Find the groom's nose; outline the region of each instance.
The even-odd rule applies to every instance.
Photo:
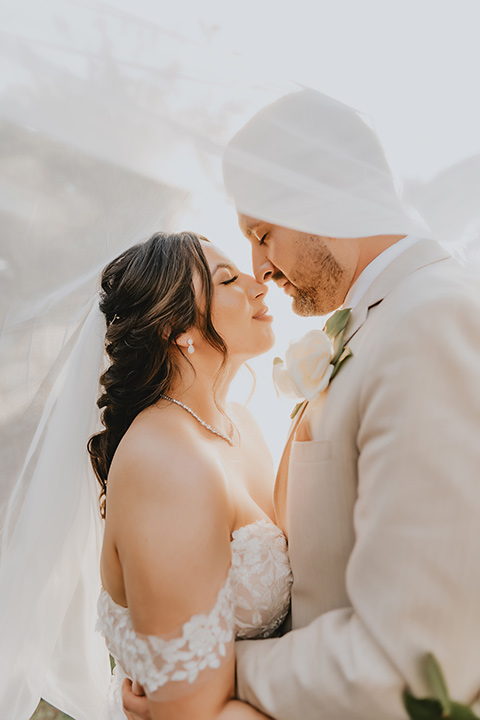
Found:
[[[265,283],[271,280],[276,269],[273,265],[263,253],[258,251],[262,248],[253,249],[252,254],[252,264],[254,275],[258,283]]]

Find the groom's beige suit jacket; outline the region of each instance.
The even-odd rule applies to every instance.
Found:
[[[320,399],[308,407],[300,423],[308,421],[312,441],[295,440],[295,422],[280,465],[275,490],[275,504],[279,523],[287,535],[293,574],[291,631],[276,639],[237,642],[237,679],[239,696],[279,720],[402,720],[407,717],[400,698],[406,684],[419,695],[429,694],[418,663],[424,653],[434,652],[443,667],[453,699],[471,703],[480,689],[480,311],[479,278],[473,279],[433,240],[421,240],[401,254],[378,276],[351,314],[345,338],[353,353]]]

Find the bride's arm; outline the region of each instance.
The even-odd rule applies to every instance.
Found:
[[[153,720],[149,707],[149,703],[145,695],[139,695],[133,692],[131,681],[125,679],[122,689],[123,708],[128,720]],[[242,701],[236,700],[229,700],[218,717],[218,720],[268,720],[267,716]]]
[[[167,438],[161,443],[137,436],[134,444],[124,447],[112,469],[107,513],[123,574],[126,594],[134,629],[139,634],[164,638],[181,636],[183,625],[195,615],[208,616],[217,603],[219,591],[224,587],[231,562],[230,533],[233,519],[223,477],[214,463]],[[198,680],[177,682],[169,678],[165,685],[147,693],[151,720],[217,720],[252,720],[263,717],[248,705],[232,701],[234,694],[234,657],[232,636],[226,649],[227,660],[218,655],[218,668],[198,671]]]

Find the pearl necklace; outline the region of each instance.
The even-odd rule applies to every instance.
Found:
[[[230,446],[234,447],[234,441],[228,436],[222,433],[214,428],[203,420],[190,408],[181,402],[164,394],[160,394],[160,397],[177,405],[183,408],[190,414],[204,427],[209,431],[215,435],[225,440]]]

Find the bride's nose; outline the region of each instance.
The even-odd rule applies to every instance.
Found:
[[[269,289],[265,282],[260,282],[252,278],[252,285],[250,293],[251,297],[255,299],[265,296]]]

